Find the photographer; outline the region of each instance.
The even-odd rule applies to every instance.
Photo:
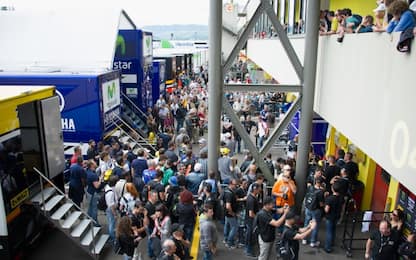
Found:
[[[316,229],[316,224],[317,224],[315,220],[310,221],[309,224],[302,228],[299,228],[295,225],[296,221],[296,215],[293,211],[289,211],[286,215],[284,230],[282,237],[281,248],[284,248],[284,254],[282,249],[280,253],[283,259],[297,260],[299,252],[299,240],[304,240],[312,231]]]
[[[274,201],[270,196],[264,199],[263,207],[257,214],[255,218],[253,226],[256,231],[257,229],[260,250],[258,260],[266,260],[269,258],[270,252],[276,237],[276,233],[275,229],[283,225],[285,220],[286,215],[289,210],[288,206],[278,209],[278,213],[283,215],[277,220],[273,220],[273,213]]]
[[[282,207],[287,204],[289,207],[293,207],[295,203],[295,199],[294,196],[296,193],[296,189],[297,191],[296,185],[292,179],[291,174],[291,168],[288,164],[283,167],[282,179],[276,182],[273,187],[272,190],[272,195],[276,197],[276,205],[278,208]]]

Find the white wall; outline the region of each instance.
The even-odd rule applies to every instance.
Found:
[[[295,72],[287,56],[285,51],[282,46],[280,40],[276,39],[267,39],[257,40],[253,39],[248,41],[247,48],[247,56],[258,65],[262,68],[281,84],[300,84],[300,81]],[[304,38],[292,38],[290,40],[302,64],[303,63],[304,55]]]
[[[375,33],[368,34],[346,35],[342,44],[336,42],[336,36],[330,37],[321,37],[317,81],[317,89],[315,99],[315,111],[349,138],[359,147],[392,175],[411,190],[416,193],[416,84],[415,80],[416,64],[416,52],[411,55],[400,53],[395,49],[399,35],[391,35]]]

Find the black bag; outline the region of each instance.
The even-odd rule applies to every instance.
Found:
[[[119,239],[120,238],[116,238],[114,242],[114,248],[113,246],[114,252],[115,253],[119,255],[123,255],[124,253],[121,246]]]
[[[318,196],[317,196],[320,191],[321,190],[317,190],[312,186],[310,187],[309,187],[305,196],[305,207],[310,210],[314,210],[318,208]]]
[[[295,258],[295,254],[293,250],[290,246],[289,244],[289,240],[285,238],[287,230],[287,229],[282,233],[281,238],[282,239],[277,240],[276,245],[276,249],[277,253],[282,259],[287,260],[292,260]]]
[[[111,189],[101,193],[99,198],[97,202],[97,209],[104,211],[107,209],[107,205],[105,197],[108,192],[112,191]]]

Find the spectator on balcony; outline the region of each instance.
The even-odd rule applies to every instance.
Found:
[[[370,15],[366,15],[361,24],[359,25],[355,31],[357,33],[364,33],[373,32],[374,22],[374,18]]]
[[[375,19],[375,23],[373,27],[373,31],[376,32],[385,32],[387,25],[387,19],[385,19],[386,13],[386,6],[384,3],[380,3],[377,7],[377,8],[372,11],[374,11]]]
[[[344,20],[345,32],[349,33],[353,33],[357,28],[360,24],[362,19],[361,16],[360,16],[356,14],[353,15],[351,9],[347,8],[345,8],[343,14],[344,12],[345,17]]]
[[[409,10],[409,6],[406,1],[401,0],[397,0],[392,3],[388,6],[388,12],[393,15],[393,19],[392,19],[387,27],[386,31],[389,33],[394,32],[400,32],[410,28],[413,29],[415,26],[415,20],[413,15],[413,11]]]
[[[339,26],[342,22],[344,18],[343,11],[344,10],[336,10],[334,18],[333,16],[331,22],[331,26],[329,30],[330,31],[324,32],[320,32],[320,35],[329,35],[336,34],[338,31],[340,26]]]

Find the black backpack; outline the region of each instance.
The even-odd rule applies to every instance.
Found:
[[[318,208],[319,207],[318,194],[322,191],[317,189],[316,189],[312,186],[310,186],[307,191],[306,195],[305,196],[305,207],[310,210],[314,210]]]
[[[280,257],[285,260],[291,260],[295,258],[295,254],[293,250],[290,246],[289,244],[289,240],[285,238],[288,229],[286,227],[283,233],[282,232],[281,238],[277,240],[276,245],[276,251],[279,257]]]
[[[101,193],[101,194],[97,202],[97,208],[100,210],[105,211],[107,209],[107,205],[105,197],[108,192],[112,191],[114,190],[110,189],[106,191]]]

